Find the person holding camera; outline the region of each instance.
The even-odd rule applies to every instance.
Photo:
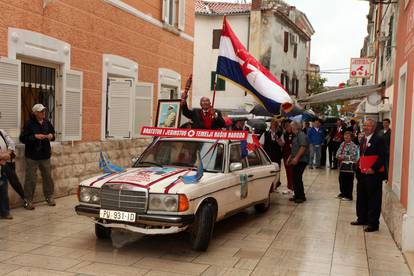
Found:
[[[36,185],[36,171],[39,167],[43,181],[43,192],[48,205],[53,206],[57,205],[53,197],[54,193],[54,183],[51,174],[51,164],[50,160],[51,156],[51,148],[50,141],[55,141],[55,131],[51,122],[46,119],[45,112],[46,107],[41,104],[35,104],[32,108],[33,115],[26,124],[24,129],[20,136],[20,140],[25,146],[26,168],[26,176],[24,188],[25,200],[24,208],[30,210],[35,209],[32,203]]]

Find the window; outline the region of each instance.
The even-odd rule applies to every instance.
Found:
[[[257,166],[261,165],[261,161],[260,156],[258,151],[252,151],[254,152],[249,152],[247,157],[248,161],[249,167]]]
[[[134,130],[134,137],[139,137],[142,126],[151,126],[153,125],[152,121],[153,117],[153,83],[144,83],[138,82],[135,87],[135,113],[133,126]]]
[[[296,89],[295,94],[298,98],[299,94],[299,81],[300,80],[296,79],[296,83],[295,87]]]
[[[270,165],[271,163],[271,162],[263,150],[264,149],[259,149],[260,155],[262,161],[262,165]]]
[[[185,0],[162,0],[163,2],[163,8],[162,6],[163,12],[163,22],[180,30],[183,31],[185,26]],[[178,3],[178,7],[177,9],[176,3]]]
[[[243,167],[244,168],[248,167],[247,166],[246,158],[242,159],[242,160],[240,159],[241,155],[241,153],[240,144],[232,144],[230,148],[230,164],[233,163],[241,162]]]
[[[289,78],[286,74],[285,77],[285,87],[286,91],[290,94],[290,86],[289,88],[290,82],[289,84],[290,80]]]
[[[389,24],[388,37],[386,47],[386,57],[388,61],[391,57],[392,49],[393,37],[394,15],[391,15],[389,20]]]
[[[215,29],[216,30],[213,30],[212,47],[212,49],[219,49],[220,43],[221,31],[223,30],[219,29]]]
[[[21,63],[21,124],[23,127],[30,118],[32,113],[31,109],[34,104],[39,103],[43,104],[46,108],[46,117],[55,127],[56,110],[55,105],[56,94],[55,96],[56,88],[56,69],[48,67],[25,63]]]
[[[286,32],[285,30],[284,35],[284,52],[286,53],[288,52],[289,38],[289,32]]]
[[[298,44],[294,44],[294,48],[293,55],[294,58],[297,58]]]
[[[211,89],[213,92],[214,88],[214,83],[216,80],[216,91],[224,91],[226,89],[225,84],[225,80],[222,79],[217,77],[215,71],[212,71],[211,74]]]

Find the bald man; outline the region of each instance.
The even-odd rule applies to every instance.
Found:
[[[209,98],[203,96],[200,100],[200,108],[194,108],[191,110],[188,108],[186,100],[187,100],[187,94],[183,93],[181,101],[182,112],[184,116],[193,121],[193,129],[220,129],[225,127],[225,123],[221,115],[221,111],[213,109]]]
[[[376,122],[372,119],[368,119],[363,123],[364,136],[361,141],[360,146],[360,156],[359,167],[357,170],[357,200],[356,205],[357,217],[356,221],[351,222],[352,225],[367,225],[364,229],[365,232],[373,232],[379,230],[379,221],[381,212],[382,194],[382,182],[385,178],[386,147],[383,138],[375,133]]]

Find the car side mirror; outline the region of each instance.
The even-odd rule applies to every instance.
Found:
[[[231,172],[241,170],[243,169],[243,167],[242,163],[238,162],[233,162],[235,163],[231,163],[230,166],[230,170]]]

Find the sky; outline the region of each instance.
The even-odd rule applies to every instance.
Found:
[[[312,36],[311,45],[311,62],[320,65],[321,71],[325,71],[335,69],[348,68],[340,72],[349,72],[350,62],[350,58],[360,56],[360,51],[363,45],[364,38],[367,34],[367,20],[366,16],[369,10],[369,2],[361,0],[284,0],[289,4],[295,6],[300,10],[305,13],[315,30],[315,34]],[[332,86],[337,86],[339,83],[344,82],[349,78],[349,74],[323,74],[321,75],[329,80],[325,85]],[[237,2],[237,0],[208,0],[212,2]]]

